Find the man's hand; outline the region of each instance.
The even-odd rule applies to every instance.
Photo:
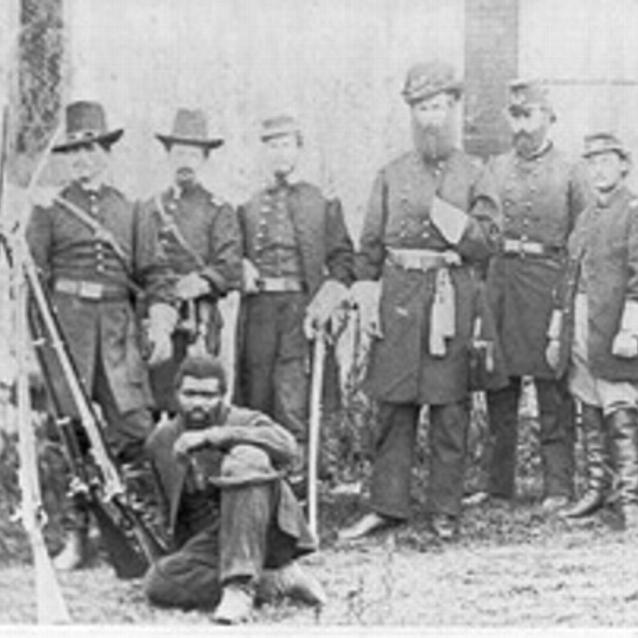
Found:
[[[177,321],[177,312],[172,306],[162,303],[152,304],[149,310],[148,329],[147,338],[151,351],[148,361],[148,366],[155,366],[171,358],[173,354],[173,345],[171,336]]]
[[[175,286],[175,293],[177,297],[183,300],[189,300],[198,298],[209,293],[210,291],[210,285],[208,281],[196,272],[191,272],[178,280]]]
[[[148,341],[150,346],[150,354],[148,358],[147,363],[151,368],[159,365],[172,358],[173,354],[173,343],[170,335],[158,335],[152,336],[149,331]]]
[[[202,430],[188,430],[182,433],[175,442],[173,448],[174,454],[178,457],[185,457],[191,452],[206,446],[216,448],[220,448],[225,442],[226,438],[224,430],[222,426],[217,427],[213,426]]]
[[[546,348],[545,355],[546,360],[550,368],[555,371],[557,370],[560,362],[560,341],[557,339],[550,339]]]
[[[182,433],[173,445],[173,452],[177,458],[181,458],[185,457],[191,452],[203,447],[207,444],[207,440],[206,433],[201,430],[190,430]]]
[[[259,286],[260,274],[256,266],[249,259],[243,258],[243,271],[242,275],[243,279],[243,290],[245,294],[255,294],[259,292]]]
[[[330,279],[324,282],[309,304],[306,310],[303,327],[306,338],[310,340],[314,339],[317,333],[325,329],[328,323],[336,312],[346,304],[349,296],[349,291],[347,287],[337,280]]]
[[[638,357],[638,336],[626,330],[620,330],[615,337],[612,344],[612,354],[618,357],[628,359]]]
[[[381,326],[379,310],[380,294],[381,287],[380,283],[372,281],[358,281],[351,286],[350,293],[352,303],[358,308],[361,330],[365,333],[372,337],[381,338],[383,337]]]

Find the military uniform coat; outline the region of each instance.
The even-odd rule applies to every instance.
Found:
[[[255,411],[231,406],[226,406],[220,424],[212,427],[228,427],[229,434],[228,441],[223,450],[207,450],[220,455],[217,463],[211,462],[205,465],[206,478],[217,478],[222,455],[237,445],[254,445],[269,453],[273,467],[281,469],[292,462],[295,451],[295,443],[290,434],[283,428],[276,424],[265,415]],[[180,501],[184,488],[187,470],[187,465],[177,460],[173,452],[173,445],[184,430],[184,424],[180,416],[171,420],[161,422],[147,440],[147,449],[158,477],[165,508],[169,534],[175,535],[179,522],[178,518]],[[315,547],[314,541],[300,513],[300,509],[290,489],[287,485],[281,492],[277,514],[277,520],[280,530],[297,540],[297,544],[300,550],[309,550]]]
[[[543,256],[498,254],[490,263],[487,281],[488,298],[495,318],[509,376],[530,375],[541,378],[553,378],[554,374],[545,361],[546,332],[552,307],[552,292],[565,266],[567,240],[578,215],[586,205],[587,193],[583,178],[577,168],[551,144],[543,152],[529,159],[520,158],[513,150],[497,157],[488,166],[497,187],[503,213],[503,238],[541,243],[548,254]]]
[[[317,187],[306,182],[298,182],[286,186],[286,204],[292,220],[296,235],[301,262],[303,283],[309,300],[316,293],[327,276],[349,285],[352,280],[352,270],[353,248],[344,220],[341,204],[338,199],[327,199]],[[248,203],[239,208],[238,213],[242,234],[244,255],[259,268],[262,227],[266,220],[263,214],[266,201],[272,198],[271,189],[266,189],[255,194]]]
[[[198,183],[177,193],[175,188],[168,189],[159,195],[163,208],[163,216],[154,197],[144,205],[145,213],[151,215],[157,225],[160,243],[168,262],[172,274],[177,278],[194,271],[200,273],[210,284],[212,293],[203,299],[211,304],[207,330],[207,344],[209,351],[214,354],[218,353],[222,319],[215,303],[218,298],[241,286],[242,260],[240,234],[235,213],[230,205],[220,200]],[[176,410],[173,388],[173,380],[177,369],[186,352],[187,346],[186,336],[177,332],[174,339],[174,355],[172,359],[157,366],[151,370],[152,389],[158,409]],[[173,222],[190,248],[185,250],[169,227]],[[187,307],[182,307],[182,314],[186,315]],[[165,224],[164,216],[168,217],[169,224]],[[198,256],[196,260],[190,249]]]
[[[166,263],[162,260],[154,227],[149,217],[132,204],[117,190],[105,185],[97,193],[88,193],[77,183],[71,183],[60,195],[96,218],[115,238],[126,254],[125,265],[117,258],[107,242],[59,204],[47,208],[35,207],[27,229],[27,240],[33,257],[51,291],[54,306],[80,377],[91,397],[98,351],[118,409],[123,413],[152,405],[146,367],[140,353],[138,332],[129,283],[131,277],[146,290],[148,302],[171,300],[170,285]],[[61,279],[105,284],[122,292],[112,299],[92,300],[54,290],[56,282]],[[55,386],[59,379],[51,379]]]
[[[586,287],[588,306],[588,360],[592,376],[610,381],[638,381],[638,358],[627,359],[612,355],[612,342],[619,330],[625,302],[638,302],[638,198],[625,187],[619,187],[611,196],[606,205],[592,203],[580,216],[569,242],[569,257],[580,266],[568,269],[565,276],[567,280],[557,287],[557,291],[565,291],[569,288],[576,290],[578,273],[584,270],[587,274]],[[568,350],[573,332],[573,294],[558,292],[556,300],[567,299],[570,306],[562,308],[565,334],[561,371],[565,370],[569,357]]]
[[[378,400],[397,403],[444,404],[462,400],[469,391],[469,350],[474,318],[481,309],[480,285],[472,265],[484,264],[497,245],[499,212],[495,192],[491,186],[480,161],[456,149],[446,160],[435,164],[425,163],[416,151],[404,154],[381,170],[374,183],[361,237],[360,252],[356,258],[357,279],[381,279],[380,319],[383,338],[373,341],[366,384],[368,392]],[[434,297],[436,270],[425,272],[403,269],[387,261],[388,248],[403,249],[456,250],[461,258],[461,265],[450,268],[456,302],[455,336],[447,340],[447,353],[444,357],[432,356],[428,351],[429,315]],[[430,208],[435,194],[451,204],[469,213],[468,224],[458,246],[450,246],[430,219]]]

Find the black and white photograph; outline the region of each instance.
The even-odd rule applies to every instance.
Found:
[[[638,0],[1,0],[0,5],[0,635],[176,635],[236,631],[252,635],[404,635],[510,635],[514,631],[634,634],[638,626],[638,167]]]

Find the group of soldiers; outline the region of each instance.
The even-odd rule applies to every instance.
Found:
[[[236,211],[207,190],[198,179],[205,161],[224,140],[208,136],[205,116],[198,110],[178,110],[171,134],[157,134],[172,170],[173,184],[147,202],[131,203],[107,181],[109,152],[124,131],[108,129],[103,108],[96,102],[74,102],[66,108],[66,137],[53,150],[67,157],[72,180],[51,203],[35,207],[27,229],[27,242],[47,284],[85,389],[104,413],[107,438],[116,459],[125,466],[150,460],[164,495],[174,552],[153,565],[144,583],[149,600],[159,605],[216,606],[215,618],[222,623],[243,620],[258,597],[284,593],[318,605],[326,598],[319,583],[293,559],[315,548],[293,485],[303,471],[306,452],[310,345],[344,306],[355,307],[371,345],[364,390],[378,404],[369,513],[338,533],[342,542],[355,540],[408,519],[415,440],[423,406],[429,406],[429,473],[427,507],[433,532],[444,541],[459,534],[472,391],[486,391],[489,421],[483,499],[514,499],[518,412],[523,377],[533,377],[538,398],[544,488],[542,510],[574,517],[589,515],[605,504],[612,490],[628,529],[638,529],[638,200],[624,186],[631,154],[611,132],[586,136],[582,162],[572,163],[551,141],[550,128],[556,117],[543,86],[530,80],[510,83],[506,116],[512,132],[512,149],[485,164],[456,147],[454,129],[463,87],[448,64],[435,60],[409,69],[402,94],[411,118],[413,148],[382,168],[374,181],[358,249],[354,250],[339,201],[295,176],[304,140],[297,120],[285,113],[264,119],[260,134],[270,182]],[[221,321],[217,301],[234,290],[241,291],[237,388],[228,388],[228,372],[218,358]],[[56,564],[61,569],[77,569],[86,559],[89,520],[78,510],[70,518],[68,541]],[[573,504],[575,416],[577,399],[589,473],[586,493]],[[240,409],[224,398],[233,391]]]

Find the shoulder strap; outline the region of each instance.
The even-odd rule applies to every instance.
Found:
[[[126,252],[110,230],[105,227],[81,208],[61,195],[56,195],[52,201],[62,207],[64,211],[70,214],[90,229],[94,233],[95,237],[100,239],[110,246],[114,254],[122,266],[126,274],[129,286],[136,294],[140,294],[144,291],[135,282],[128,263],[128,256]]]
[[[155,204],[163,227],[171,233],[179,245],[195,262],[198,268],[203,268],[207,265],[201,257],[192,247],[188,242],[173,217],[168,214],[162,202],[161,194],[156,194],[154,197]]]

